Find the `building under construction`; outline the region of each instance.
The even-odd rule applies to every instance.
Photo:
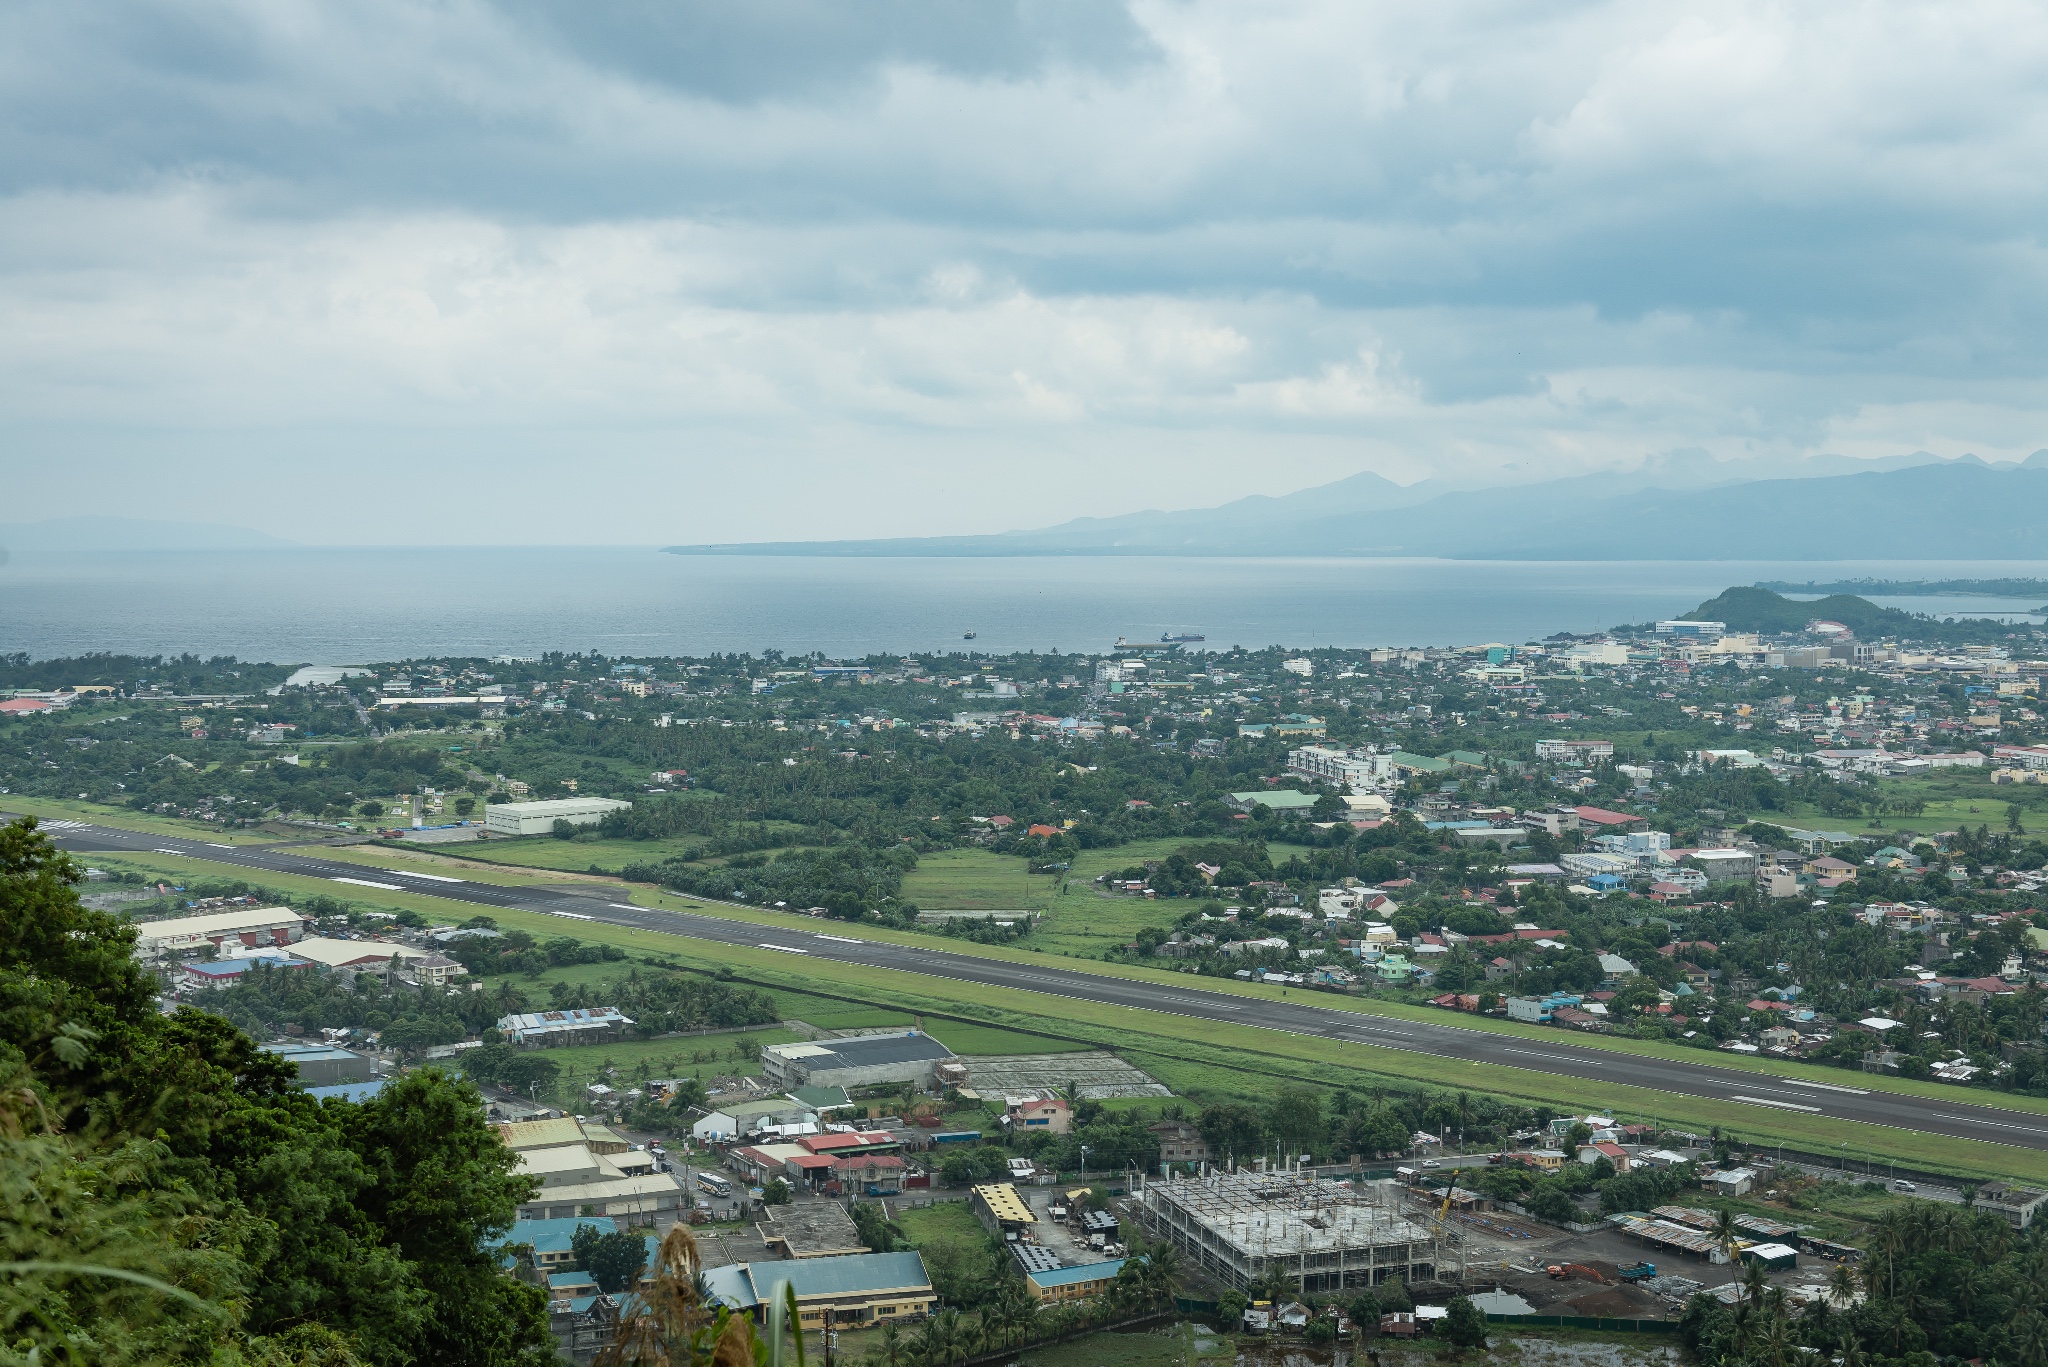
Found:
[[[1312,1172],[1238,1172],[1198,1177],[1147,1181],[1139,1193],[1143,1221],[1151,1237],[1168,1239],[1185,1258],[1222,1283],[1244,1290],[1272,1269],[1280,1270],[1300,1292],[1330,1292],[1373,1285],[1395,1275],[1412,1280],[1431,1280],[1440,1259],[1438,1237],[1398,1213],[1398,1187],[1317,1180]]]

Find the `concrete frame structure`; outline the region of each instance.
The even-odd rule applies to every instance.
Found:
[[[1433,1278],[1439,1258],[1435,1240],[1429,1232],[1375,1199],[1382,1188],[1318,1181],[1311,1172],[1239,1172],[1176,1180],[1147,1180],[1139,1194],[1141,1219],[1151,1237],[1169,1239],[1187,1261],[1228,1286],[1244,1290],[1272,1267],[1293,1278],[1299,1291],[1329,1293],[1373,1285],[1395,1274],[1414,1281]],[[1399,1200],[1396,1187],[1383,1189],[1388,1200]]]

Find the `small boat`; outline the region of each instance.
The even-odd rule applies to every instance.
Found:
[[[971,641],[976,639],[978,634],[977,632],[971,630],[964,633],[963,640]]]

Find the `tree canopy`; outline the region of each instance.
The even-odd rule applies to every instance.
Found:
[[[0,1343],[46,1363],[371,1364],[541,1364],[555,1361],[542,1292],[500,1274],[490,1244],[503,1235],[534,1188],[487,1125],[475,1090],[434,1070],[405,1075],[367,1102],[316,1101],[297,1086],[294,1071],[222,1017],[188,1008],[160,1014],[151,979],[133,960],[134,929],[118,917],[81,906],[73,886],[82,872],[27,820],[0,828],[0,1227],[7,1260],[41,1265],[0,1287]]]

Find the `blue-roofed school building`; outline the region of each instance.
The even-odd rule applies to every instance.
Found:
[[[1025,1279],[1027,1291],[1034,1300],[1045,1302],[1074,1301],[1088,1299],[1104,1293],[1113,1285],[1128,1259],[1114,1259],[1070,1267],[1028,1272]]]
[[[609,1217],[581,1216],[572,1218],[532,1219],[516,1220],[509,1231],[492,1246],[506,1249],[519,1245],[531,1246],[536,1270],[545,1275],[567,1270],[575,1261],[572,1244],[575,1231],[579,1226],[591,1226],[600,1233],[613,1233],[619,1226]]]
[[[912,1251],[793,1260],[784,1262],[732,1264],[706,1271],[706,1282],[715,1298],[732,1310],[760,1314],[773,1296],[778,1283],[789,1282],[796,1294],[799,1321],[805,1330],[893,1323],[926,1318],[937,1300],[921,1255]]]

